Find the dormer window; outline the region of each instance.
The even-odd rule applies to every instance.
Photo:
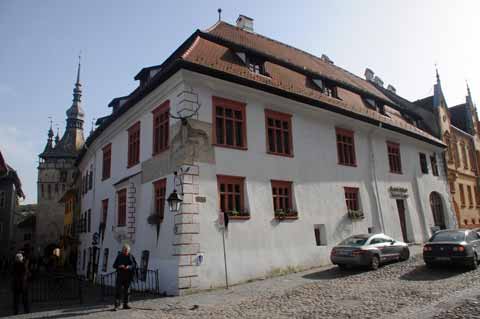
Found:
[[[267,75],[265,71],[265,61],[262,59],[255,56],[250,55],[246,55],[246,64],[249,70],[254,73],[257,74],[263,75]]]
[[[365,105],[369,108],[381,113],[381,114],[385,114],[385,112],[384,105],[380,102],[379,101],[372,98],[364,98]]]
[[[326,95],[330,97],[338,99],[338,97],[337,88],[333,82],[325,79],[313,79],[313,81],[324,95]]]

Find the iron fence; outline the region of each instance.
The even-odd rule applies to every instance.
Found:
[[[83,296],[82,289],[83,284],[81,279],[77,276],[73,274],[50,273],[46,273],[39,276],[32,281],[29,286],[29,292],[32,303],[49,302],[78,301],[79,303],[83,303]]]
[[[139,270],[134,276],[130,286],[130,292],[132,296],[141,296],[152,295],[156,296],[160,295],[159,280],[158,274],[158,270]],[[101,293],[102,301],[108,296],[110,297],[115,295],[116,271],[106,274],[100,276]]]

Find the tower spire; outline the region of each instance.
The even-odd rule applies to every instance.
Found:
[[[440,84],[440,78],[438,70],[438,65],[435,63],[436,74],[437,84]]]
[[[81,60],[81,55],[79,55],[78,60],[77,72],[76,81],[73,91],[73,99],[72,106],[68,109],[66,113],[67,117],[67,128],[74,128],[83,129],[83,124],[84,112],[81,106],[82,86],[80,82]]]

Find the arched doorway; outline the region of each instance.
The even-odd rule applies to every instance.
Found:
[[[436,192],[432,192],[430,195],[430,203],[435,225],[436,226],[440,227],[440,229],[445,229],[446,225],[444,215],[442,200],[441,196]]]

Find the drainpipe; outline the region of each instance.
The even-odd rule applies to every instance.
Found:
[[[380,200],[378,184],[376,173],[376,167],[375,152],[374,152],[372,136],[376,129],[375,127],[368,133],[368,139],[371,156],[370,166],[371,170],[371,176],[373,180],[374,184],[374,194],[377,206],[377,210],[378,216],[377,216],[381,232],[385,232],[383,213],[381,202]],[[378,128],[382,128],[382,123],[379,121]]]

